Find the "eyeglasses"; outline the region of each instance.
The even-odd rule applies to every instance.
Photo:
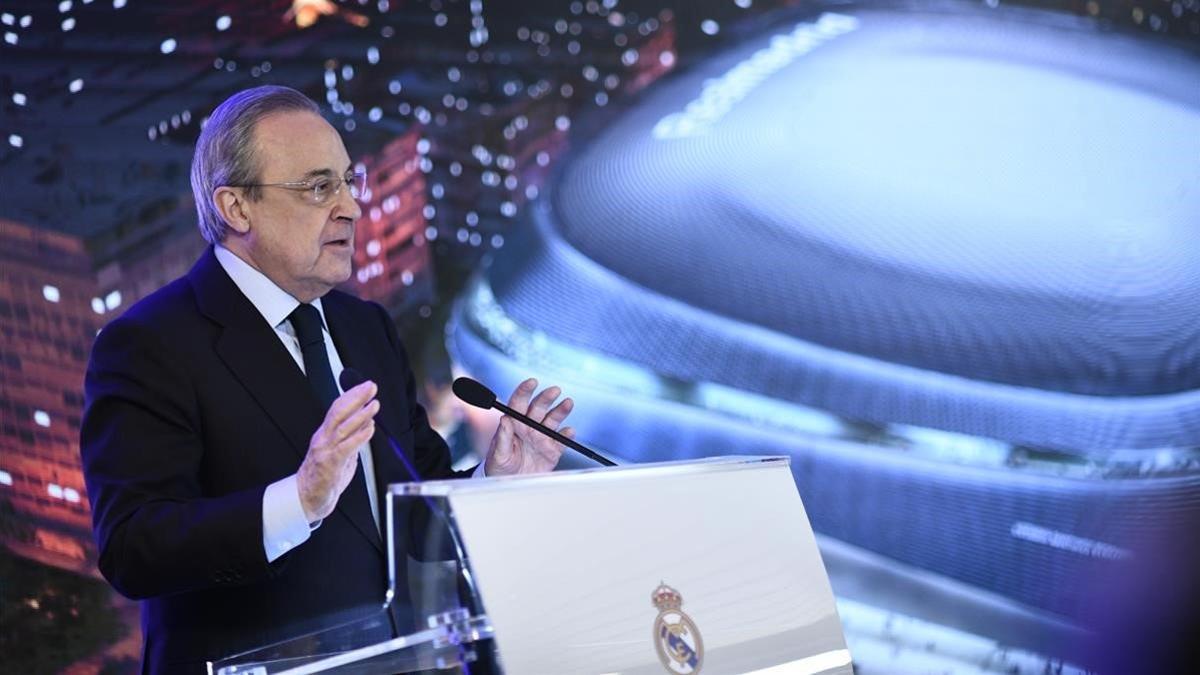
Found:
[[[313,205],[322,205],[340,193],[343,185],[349,186],[351,196],[356,199],[360,199],[365,192],[367,176],[366,171],[356,170],[346,172],[343,177],[333,177],[323,176],[303,181],[299,181],[265,184],[248,184],[232,185],[228,187],[279,187],[296,191],[302,192],[306,200]]]

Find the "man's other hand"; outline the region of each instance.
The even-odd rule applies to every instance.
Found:
[[[339,497],[354,476],[358,460],[357,449],[372,438],[375,430],[374,415],[378,412],[380,404],[375,398],[377,387],[372,381],[366,381],[345,392],[332,403],[322,424],[313,435],[308,450],[297,474],[297,481],[302,507],[310,523],[323,519],[333,511]]]
[[[491,476],[548,472],[556,466],[564,449],[559,442],[504,415],[491,442],[485,462],[485,474]],[[573,408],[573,399],[566,398],[552,408],[551,406],[561,394],[561,388],[552,385],[534,396],[538,382],[531,378],[521,383],[512,394],[506,405],[514,410],[569,438],[574,438],[574,431],[571,427],[558,428]]]

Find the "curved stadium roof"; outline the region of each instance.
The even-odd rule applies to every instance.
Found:
[[[626,359],[674,379],[720,383],[869,422],[914,424],[1050,448],[1083,451],[1200,446],[1200,325],[1194,312],[1200,289],[1200,88],[1193,87],[1199,55],[1177,46],[1102,32],[1092,24],[1061,16],[1028,12],[860,10],[801,22],[704,62],[652,89],[567,163],[550,199],[535,208],[528,246],[510,246],[490,273],[497,301],[514,320],[565,342]]]

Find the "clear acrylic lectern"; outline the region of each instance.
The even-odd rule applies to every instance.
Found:
[[[393,673],[440,669],[474,673],[632,673],[851,673],[851,664],[828,579],[786,457],[730,457],[562,472],[533,476],[394,484],[386,502],[392,588],[375,617],[211,663],[215,674]],[[397,610],[392,598],[411,597],[418,630],[402,637],[375,638]],[[407,536],[404,514],[418,513],[424,531],[418,546],[425,562],[394,560],[398,537]],[[407,575],[411,593],[396,588]]]

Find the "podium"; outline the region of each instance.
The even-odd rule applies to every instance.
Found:
[[[520,674],[620,673],[651,675],[665,673],[852,673],[851,664],[828,579],[786,457],[726,457],[698,460],[557,472],[539,475],[390,485],[386,508],[391,589],[374,617],[210,663],[209,672],[219,675],[302,675],[306,673],[392,673],[428,670]],[[408,535],[396,514],[417,512],[425,523],[420,546],[426,561],[395,560],[396,538]],[[418,630],[399,637],[377,637],[397,610],[395,598],[411,598]],[[412,593],[397,586],[407,576]]]

